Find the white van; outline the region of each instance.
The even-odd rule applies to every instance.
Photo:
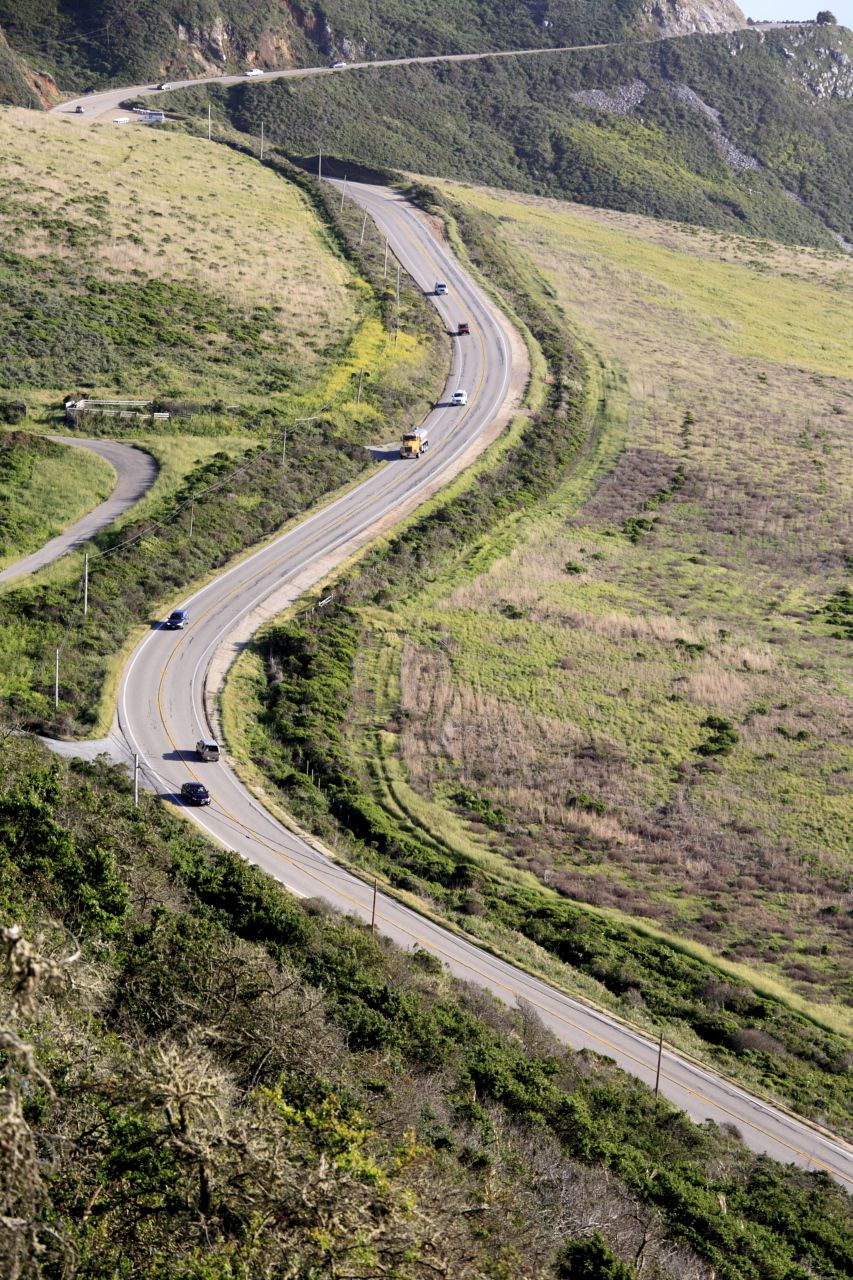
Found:
[[[207,762],[218,762],[220,758],[220,748],[218,742],[212,739],[202,738],[196,744],[196,751],[200,760]]]
[[[464,389],[459,389],[453,393],[450,403],[455,406],[466,405],[468,402],[468,392]]]
[[[446,282],[440,280],[435,282],[435,286],[434,291],[435,295],[444,295],[448,294],[448,286]]]

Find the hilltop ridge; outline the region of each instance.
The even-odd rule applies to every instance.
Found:
[[[433,4],[425,14],[414,0],[379,0],[367,7],[350,0],[328,0],[322,5],[305,0],[185,0],[171,5],[155,0],[142,11],[111,0],[83,4],[78,0],[0,0],[0,27],[18,64],[19,75],[0,78],[0,100],[28,106],[26,83],[33,75],[48,76],[65,90],[87,88],[108,78],[185,76],[257,66],[266,68],[310,65],[332,58],[360,60],[439,53],[472,52],[579,44],[647,35],[726,32],[745,25],[744,16],[733,0],[591,0],[581,7],[568,0],[529,0],[521,5],[505,0],[488,0],[474,7],[451,0]]]

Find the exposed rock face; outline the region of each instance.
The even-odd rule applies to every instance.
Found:
[[[584,106],[626,117],[642,102],[648,91],[648,86],[642,79],[636,79],[629,84],[618,86],[608,92],[599,89],[580,90],[570,95],[573,100]]]
[[[735,30],[747,26],[745,16],[732,0],[646,0],[642,10],[650,22],[657,26],[664,35],[677,35],[695,33],[719,33]]]
[[[29,106],[41,105],[46,108],[53,106],[61,96],[54,80],[46,73],[35,70],[9,46],[4,31],[0,27],[0,101],[17,101]]]
[[[695,91],[686,84],[680,83],[668,86],[673,95],[692,109],[705,116],[710,122],[727,164],[735,172],[742,172],[748,169],[756,169],[761,167],[757,159],[739,149],[723,131],[720,112],[703,101]]]

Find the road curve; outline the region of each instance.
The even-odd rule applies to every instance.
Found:
[[[662,35],[649,39],[638,39],[634,41],[472,53],[445,54],[349,63],[342,67],[334,68],[329,66],[293,68],[263,72],[262,76],[247,78],[246,74],[228,75],[214,75],[183,79],[168,79],[170,89],[177,90],[209,84],[228,86],[239,84],[264,84],[276,79],[309,77],[344,74],[351,71],[388,67],[482,60],[492,58],[507,58],[537,56],[548,54],[578,52],[611,48],[624,48],[625,44],[648,44],[679,37]],[[104,118],[115,112],[126,99],[159,94],[158,84],[146,84],[106,89],[64,101],[51,108],[52,114],[71,114],[85,123]],[[77,107],[83,108],[78,116]]]
[[[59,444],[85,449],[98,455],[111,465],[117,475],[117,482],[111,496],[37,551],[15,562],[0,573],[0,583],[34,573],[75,547],[83,545],[98,532],[113,522],[144,495],[157,477],[158,467],[153,457],[139,448],[104,439],[51,436],[47,437]]]
[[[471,321],[471,338],[455,340],[449,391],[464,385],[471,395],[467,409],[438,405],[428,417],[431,448],[422,461],[390,459],[358,487],[313,515],[185,600],[191,623],[185,631],[167,632],[157,623],[134,650],[119,689],[118,724],[130,753],[137,753],[147,785],[176,805],[181,782],[202,778],[213,791],[211,808],[188,811],[205,833],[273,876],[299,897],[322,897],[337,909],[369,920],[373,888],[334,862],[320,846],[289,831],[249,793],[226,761],[206,766],[195,761],[193,745],[200,733],[216,733],[215,693],[230,662],[259,623],[327,574],[349,554],[417,505],[486,429],[507,400],[511,379],[510,333],[503,318],[451,255],[427,220],[393,191],[350,184],[349,192],[372,216],[407,270],[427,292],[438,278],[448,281],[450,294],[433,300],[451,330],[461,316]],[[378,930],[404,947],[421,947],[437,955],[455,975],[489,989],[507,1002],[527,1001],[563,1042],[603,1053],[648,1084],[655,1084],[658,1045],[616,1019],[566,996],[381,893],[375,905]],[[842,1141],[763,1101],[673,1052],[663,1050],[660,1091],[695,1120],[735,1124],[747,1145],[779,1160],[826,1172],[853,1191],[853,1150]]]

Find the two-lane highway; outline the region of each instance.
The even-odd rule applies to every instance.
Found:
[[[322,897],[336,908],[369,919],[373,889],[339,865],[314,843],[290,832],[248,792],[225,760],[215,765],[197,763],[192,745],[201,733],[216,733],[215,692],[239,644],[270,614],[322,578],[354,550],[419,503],[452,469],[511,400],[513,337],[504,319],[458,264],[425,218],[397,195],[383,189],[350,185],[348,193],[370,213],[405,267],[428,293],[438,278],[448,282],[449,294],[433,299],[451,332],[463,317],[471,322],[471,337],[454,339],[453,365],[444,401],[429,416],[430,450],[422,460],[390,460],[357,487],[226,572],[185,601],[191,623],[185,631],[152,630],[138,646],[126,670],[119,692],[119,724],[131,752],[138,753],[148,785],[165,796],[176,797],[182,782],[198,777],[211,787],[213,804],[191,814],[207,834],[268,872],[298,895]],[[406,947],[421,946],[439,957],[453,973],[488,988],[507,1001],[526,1000],[563,1042],[607,1054],[633,1074],[653,1085],[657,1066],[657,1044],[610,1016],[570,998],[380,893],[377,903],[377,924],[382,933]],[[736,1125],[748,1146],[779,1159],[826,1171],[853,1190],[853,1153],[845,1143],[747,1094],[738,1087],[674,1053],[664,1051],[660,1091],[695,1119]],[[468,406],[454,409],[444,403],[459,385],[470,391]]]

